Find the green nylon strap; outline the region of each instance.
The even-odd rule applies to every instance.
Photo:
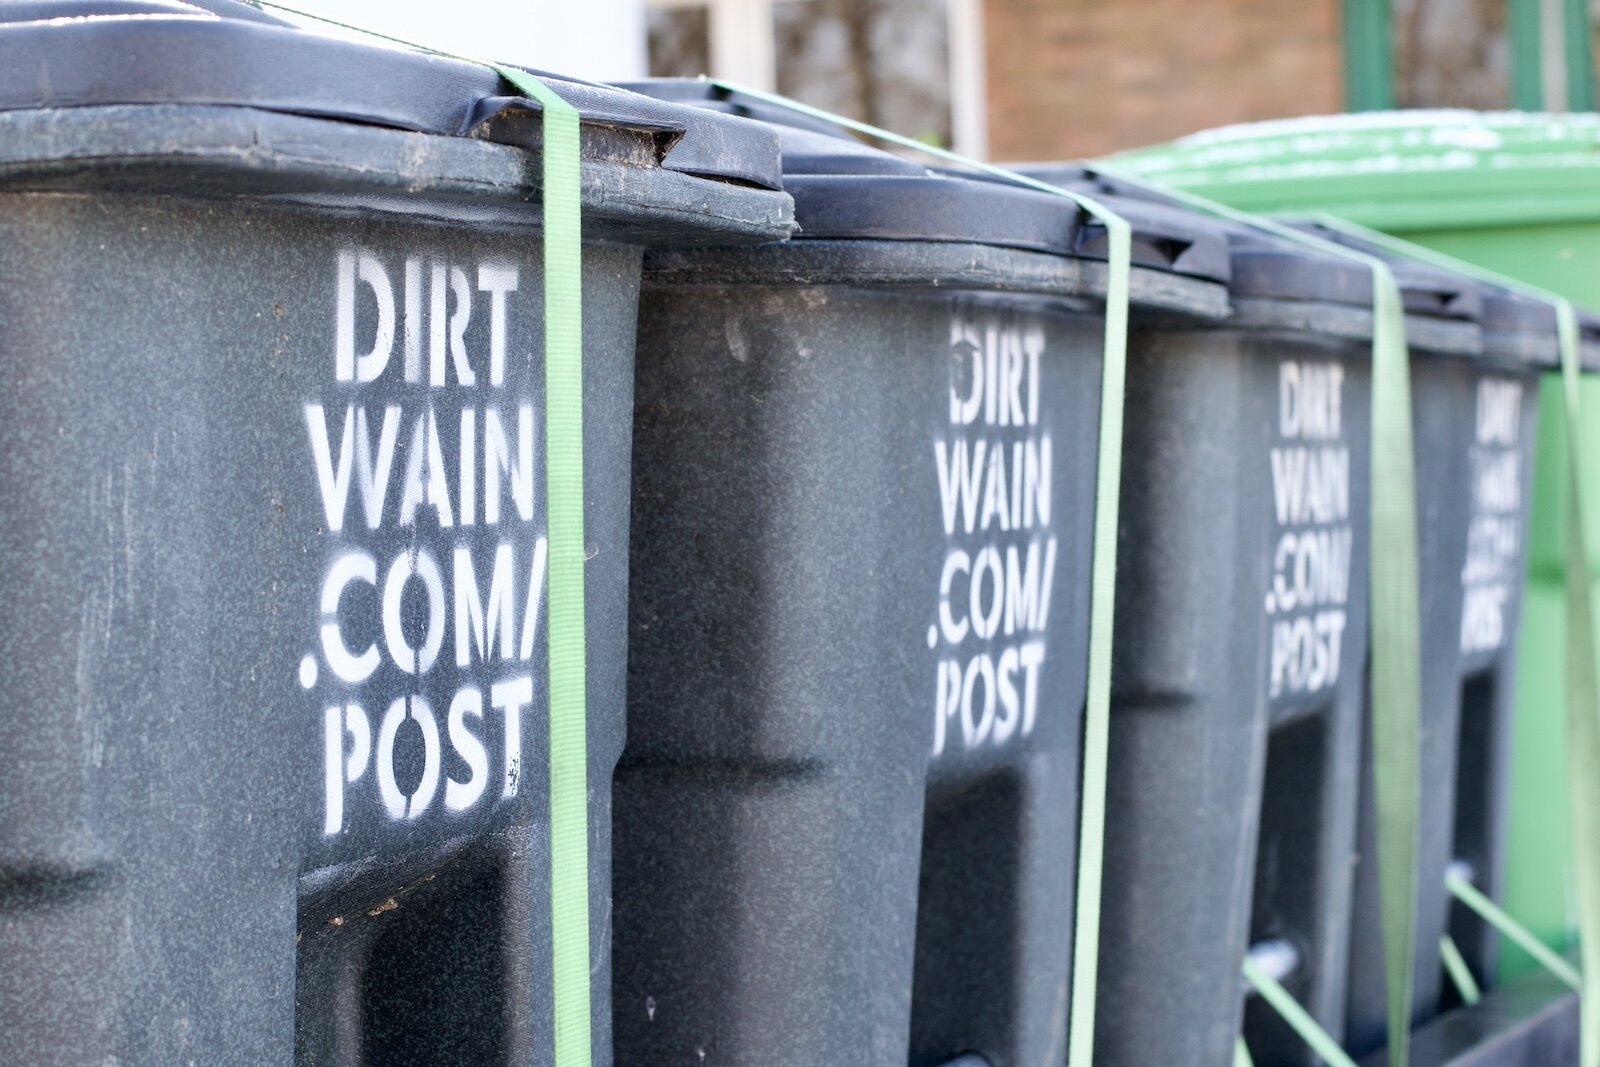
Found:
[[[1403,302],[1389,266],[1379,257],[1177,190],[1155,185],[1096,160],[1094,170],[1200,210],[1324,252],[1360,262],[1371,271],[1374,314],[1372,364],[1370,567],[1371,692],[1370,711],[1382,939],[1386,985],[1389,1063],[1394,1067],[1404,1067],[1408,1062],[1413,991],[1420,797],[1420,629],[1416,507],[1409,360],[1405,339]]]
[[[1592,584],[1589,573],[1589,533],[1584,520],[1588,485],[1579,429],[1583,422],[1579,393],[1578,325],[1572,304],[1564,299],[1557,307],[1570,470],[1570,494],[1566,540],[1568,769],[1574,854],[1574,876],[1579,915],[1580,951],[1585,974],[1600,977],[1600,717],[1600,679],[1596,673],[1596,630]],[[1581,983],[1581,1067],[1600,1067],[1600,979]]]
[[[1570,480],[1566,530],[1566,663],[1569,802],[1571,806],[1576,899],[1583,970],[1590,975],[1600,974],[1600,678],[1597,674],[1596,622],[1592,583],[1588,571],[1591,532],[1587,528],[1584,498],[1590,487],[1580,436],[1574,429],[1581,425],[1579,337],[1575,310],[1567,298],[1453,257],[1339,220],[1327,220],[1367,240],[1421,260],[1463,273],[1549,303],[1556,310],[1564,403],[1561,412],[1566,421]],[[1588,982],[1581,987],[1581,1067],[1600,1067],[1600,982]]]
[[[1409,367],[1403,334],[1403,308],[1397,286],[1385,266],[1388,284],[1374,283],[1375,313],[1400,324],[1387,344],[1374,343],[1372,434],[1370,708],[1381,925],[1386,984],[1389,1060],[1396,1067],[1408,1064],[1413,993],[1420,793],[1420,657],[1416,504]]]
[[[1233,1060],[1233,1067],[1254,1067],[1254,1062],[1244,1038],[1240,1037],[1236,1039]]]
[[[1575,991],[1582,987],[1581,977],[1577,969],[1543,943],[1533,934],[1468,882],[1452,872],[1446,875],[1445,883],[1449,892],[1485,921],[1523,948],[1551,973]]]
[[[548,576],[549,741],[553,1011],[556,1067],[586,1067],[591,1062],[586,665],[580,131],[579,112],[535,77],[512,68],[497,67],[501,77],[541,105],[544,237],[544,306]]]
[[[1470,969],[1451,936],[1447,933],[1440,937],[1440,955],[1446,971],[1464,1004],[1470,1007],[1478,1004],[1482,996],[1480,988]]]
[[[1247,957],[1243,961],[1243,972],[1247,981],[1311,1049],[1331,1067],[1356,1067],[1355,1062],[1340,1048],[1338,1044],[1294,998],[1285,988]]]
[[[427,52],[487,67],[541,107],[547,506],[547,606],[549,717],[549,805],[551,861],[552,990],[554,1025],[554,1067],[589,1067],[591,1060],[591,977],[589,933],[584,514],[580,123],[579,112],[531,74],[473,57],[448,52],[269,0],[252,0],[259,5]]]
[[[1131,228],[1123,218],[1093,199],[1005,169],[785,98],[712,78],[710,86],[830,122],[878,140],[897,145],[1051,195],[1066,197],[1104,225],[1109,236],[1106,312],[1096,478],[1087,692],[1084,727],[1072,987],[1068,1037],[1068,1067],[1092,1067],[1100,921],[1115,592],[1131,254]]]

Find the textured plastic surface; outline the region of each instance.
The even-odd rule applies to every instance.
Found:
[[[1493,897],[1499,894],[1504,860],[1515,642],[1520,614],[1537,419],[1537,365],[1526,358],[1529,348],[1550,337],[1536,327],[1530,339],[1505,330],[1487,333],[1484,357],[1476,360],[1413,358],[1412,371],[1418,495],[1420,584],[1423,646],[1422,689],[1424,711],[1420,768],[1421,840],[1419,852],[1414,1021],[1423,1022],[1439,1013],[1449,995],[1437,944],[1444,933],[1452,933],[1480,983],[1490,983],[1497,936],[1464,908],[1453,904],[1444,886],[1444,872],[1454,860],[1467,863],[1476,884]],[[1364,806],[1357,865],[1348,1033],[1349,1048],[1361,1055],[1384,1043],[1385,1026],[1376,876],[1371,856],[1371,804]]]
[[[1341,927],[1344,901],[1339,878],[1348,849],[1347,801],[1366,623],[1366,503],[1367,359],[1364,344],[1269,322],[1256,329],[1242,321],[1214,331],[1140,331],[1131,356],[1118,627],[1097,1062],[1119,1066],[1162,1062],[1229,1065],[1241,1023],[1240,962],[1250,942],[1280,936],[1317,953],[1290,984],[1323,1023],[1337,1024],[1337,1003],[1312,994],[1342,975],[1343,946],[1333,944],[1323,922]],[[1318,557],[1315,585],[1294,593],[1297,546]],[[1307,501],[1307,465],[1320,486],[1349,488]],[[1294,745],[1306,732],[1333,735],[1320,745]],[[1252,1035],[1253,1049],[1274,1037]]]
[[[1110,945],[1098,1058],[1107,1063],[1230,1063],[1239,1024],[1239,962],[1246,945],[1274,942],[1293,960],[1283,984],[1336,1036],[1343,1026],[1364,696],[1367,587],[1367,404],[1371,282],[1363,266],[1226,221],[1233,250],[1233,323],[1209,334],[1173,333],[1140,347],[1129,377],[1129,456],[1120,583],[1127,626],[1117,635],[1119,714],[1113,734],[1112,866],[1124,865],[1134,891],[1108,900],[1104,935]],[[1455,277],[1410,266],[1397,270],[1411,343],[1429,360],[1452,368],[1480,350],[1481,292]],[[1250,998],[1243,1029],[1258,1063],[1309,1063],[1315,1057],[1269,1006]],[[1160,193],[1072,166],[1026,168],[1114,198],[1160,200]],[[1380,959],[1376,1009],[1383,1012]]]
[[[1410,1062],[1415,1067],[1546,1067],[1579,1062],[1579,1008],[1577,995],[1544,971],[1536,969],[1486,993],[1478,1005],[1448,1012],[1413,1031]],[[1360,1067],[1387,1067],[1387,1050],[1380,1050],[1360,1060]]]
[[[1279,211],[1329,211],[1565,296],[1580,305],[1600,307],[1600,205],[1595,196],[1600,119],[1591,114],[1561,114],[1400,112],[1343,116],[1226,128],[1117,158],[1118,165],[1240,207]],[[1565,947],[1576,929],[1566,886],[1570,878],[1570,801],[1566,778],[1562,529],[1566,523],[1568,464],[1558,382],[1542,382],[1528,582],[1517,684],[1512,802],[1505,889],[1506,907],[1553,947]],[[1533,965],[1529,956],[1514,948],[1503,953],[1502,974],[1515,974]],[[1600,454],[1599,423],[1581,428],[1587,453]],[[1587,409],[1600,404],[1600,385],[1587,381],[1580,388]]]
[[[769,284],[646,290],[641,310],[629,743],[617,780],[616,1023],[620,1058],[645,1062],[704,1052],[708,1062],[907,1063],[932,1065],[973,1047],[1003,1063],[1062,1056],[1073,867],[1078,727],[1084,687],[1090,510],[1074,492],[1092,479],[1099,322],[1049,297],[992,294],[954,274],[945,293],[917,287]],[[951,426],[951,393],[976,388],[959,376],[989,342],[1030,356],[1022,426]],[[971,471],[978,440],[1019,470],[1021,528],[1008,532],[939,476]],[[972,574],[982,555],[981,611],[971,607]],[[839,255],[884,257],[871,244]],[[1016,585],[1007,622],[1005,579]]]
[[[649,257],[641,309],[628,745],[618,775],[616,1022],[619,1058],[629,1062],[942,1064],[968,1053],[993,1064],[1060,1062],[1065,1052],[1080,725],[1086,679],[1088,575],[1103,320],[1097,306],[1103,263],[1018,249],[1007,225],[1026,238],[1034,204],[1054,214],[1048,247],[1068,252],[1083,229],[1068,200],[927,172],[853,143],[798,129],[783,132],[802,238],[788,245],[706,256],[673,250]],[[1140,270],[1134,289],[1151,309],[1222,314],[1223,289],[1170,270],[1166,252],[1159,268]],[[896,230],[869,213],[950,190],[972,209]],[[861,227],[819,231],[855,211]],[[893,182],[894,196],[861,193],[877,181]]]
[[[0,116],[0,338],[15,357],[0,473],[0,540],[11,566],[0,637],[16,686],[0,725],[0,1009],[7,1059],[31,1063],[535,1063],[549,1060],[549,884],[542,608],[541,269],[536,157],[518,148],[239,107],[161,105],[13,111]],[[591,828],[596,1062],[609,1062],[609,782],[622,741],[633,322],[641,247],[654,239],[772,241],[791,229],[788,197],[658,171],[656,130],[586,129],[586,410]]]

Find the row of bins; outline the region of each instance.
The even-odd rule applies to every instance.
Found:
[[[619,771],[617,1041],[648,1058],[716,1047],[730,1063],[872,1057],[933,1067],[966,1053],[992,1064],[1059,1062],[1065,1041],[1078,728],[1083,704],[1087,564],[1105,235],[1067,206],[1041,231],[1033,191],[916,166],[768,106],[693,83],[646,83],[644,92],[776,123],[800,233],[789,243],[736,253],[651,253],[641,309],[628,745]],[[1189,211],[1075,165],[1028,165],[1023,174],[1097,197],[1134,224],[1134,250],[1096,1063],[1230,1063],[1241,1033],[1258,1064],[1318,1063],[1303,1040],[1238,978],[1247,950],[1358,1056],[1386,1043],[1367,718],[1371,272],[1356,260]],[[1479,983],[1490,984],[1496,934],[1446,892],[1447,869],[1496,894],[1503,848],[1511,663],[1524,561],[1537,376],[1556,367],[1555,313],[1548,303],[1385,252],[1336,230],[1303,224],[1311,236],[1389,258],[1403,297],[1414,396],[1423,671],[1415,1021],[1457,1005],[1440,957],[1440,937],[1452,933]],[[1053,606],[1028,592],[1034,549],[1066,598],[1032,634],[1011,604]],[[1051,510],[1035,507],[1033,449],[1051,457]]]
[[[549,1064],[554,1046],[547,653],[543,250],[538,109],[469,62],[323,36],[232,0],[53,0],[1,12],[0,185],[0,342],[14,383],[0,428],[0,544],[13,578],[0,610],[0,651],[12,674],[0,732],[0,1005],[9,1063]],[[1108,233],[1065,197],[911,163],[817,121],[691,81],[602,86],[543,76],[581,114],[589,875],[593,1063],[1012,1067],[1063,1062],[1067,1032]],[[1311,1064],[1311,1053],[1239,980],[1248,951],[1358,1055],[1385,1042],[1366,744],[1371,278],[1354,260],[1183,208],[1078,166],[1031,166],[1036,178],[1103,198],[1134,227],[1096,1064],[1230,1063],[1241,1033],[1259,1065]],[[1502,873],[1510,663],[1522,577],[1537,375],[1555,364],[1554,315],[1540,302],[1400,260],[1415,403],[1424,697],[1417,1021],[1451,1007],[1437,948],[1447,930],[1487,985],[1495,938],[1445,894],[1446,869],[1495,894]]]

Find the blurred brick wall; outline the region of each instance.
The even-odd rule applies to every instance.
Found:
[[[1032,160],[1094,155],[1163,140],[1195,130],[1228,123],[1342,110],[1343,95],[1339,0],[984,0],[990,157],[997,160]]]

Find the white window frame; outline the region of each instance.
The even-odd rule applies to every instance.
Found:
[[[648,9],[702,8],[707,11],[711,75],[764,91],[776,90],[776,58],[772,0],[645,0]],[[981,160],[987,157],[987,100],[985,66],[983,0],[943,0],[946,9],[951,120],[955,151]]]

